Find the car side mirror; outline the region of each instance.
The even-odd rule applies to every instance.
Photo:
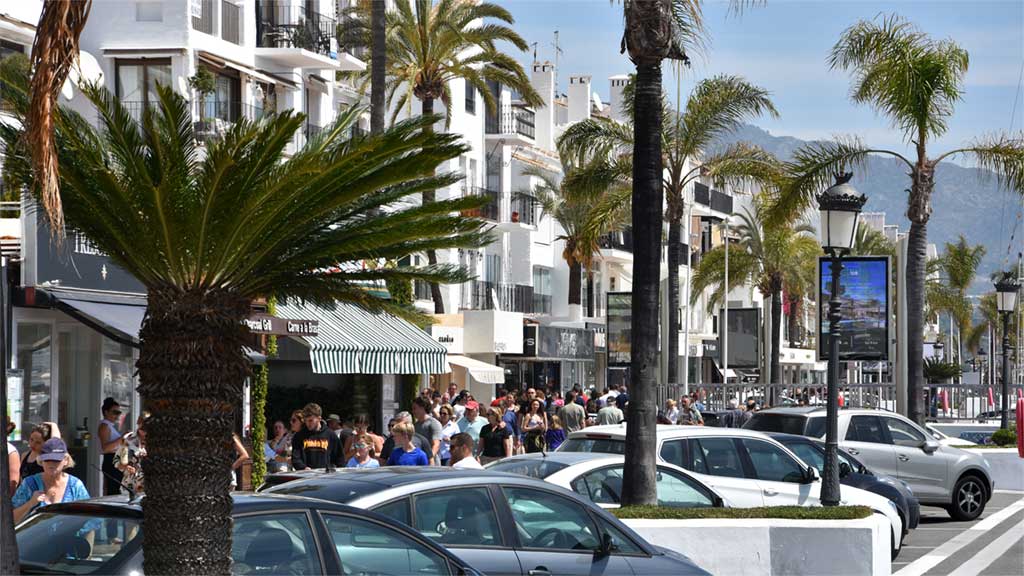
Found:
[[[927,454],[931,454],[938,450],[940,446],[940,444],[934,440],[927,439],[921,444],[921,449]]]
[[[844,462],[839,462],[839,477],[844,478],[850,475],[853,471],[851,467],[848,463]]]
[[[812,467],[807,467],[805,475],[805,483],[813,483],[819,480],[820,476],[816,468]]]
[[[606,532],[602,536],[600,547],[597,552],[599,556],[607,556],[609,555],[618,548],[612,535]]]

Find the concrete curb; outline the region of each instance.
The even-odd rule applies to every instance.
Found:
[[[857,520],[714,519],[700,520],[663,520],[627,519],[623,521],[650,543],[682,553],[711,574],[731,576],[768,576],[776,574],[818,576],[863,575],[887,576],[891,574],[891,526],[884,516],[876,514],[869,518]]]

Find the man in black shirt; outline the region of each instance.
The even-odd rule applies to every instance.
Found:
[[[303,409],[304,428],[295,434],[292,441],[292,465],[295,470],[300,470],[308,468],[317,468],[332,469],[336,467],[344,467],[345,463],[338,437],[327,426],[322,419],[322,410],[320,406],[314,403],[309,403]]]

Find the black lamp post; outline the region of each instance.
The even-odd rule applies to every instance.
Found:
[[[840,278],[842,267],[842,257],[850,251],[853,245],[861,210],[867,199],[848,183],[853,173],[836,174],[836,183],[818,196],[821,224],[821,242],[824,250],[831,258],[830,266],[831,282],[828,317],[829,321],[829,363],[827,389],[826,444],[820,500],[823,506],[837,506],[840,502],[840,484],[837,452],[838,432],[838,404],[840,320]]]
[[[1017,293],[1019,288],[1019,282],[1009,273],[1004,273],[1000,279],[995,283],[998,310],[1002,317],[1002,325],[1003,333],[1002,346],[1003,350],[1002,373],[1001,428],[1007,429],[1008,425],[1010,366],[1010,324],[1011,316],[1015,309]]]

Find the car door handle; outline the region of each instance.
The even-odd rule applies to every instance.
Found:
[[[856,449],[852,448],[848,448],[845,450],[849,453],[853,455],[858,455],[860,452]]]
[[[542,566],[539,566],[534,569],[528,571],[528,576],[541,576],[550,575],[551,573],[547,568]]]
[[[763,494],[767,496],[774,496],[778,494],[778,492],[774,490],[768,489],[763,489]]]
[[[909,461],[910,459],[909,457],[904,455],[901,455],[897,457],[900,461],[905,462]]]

